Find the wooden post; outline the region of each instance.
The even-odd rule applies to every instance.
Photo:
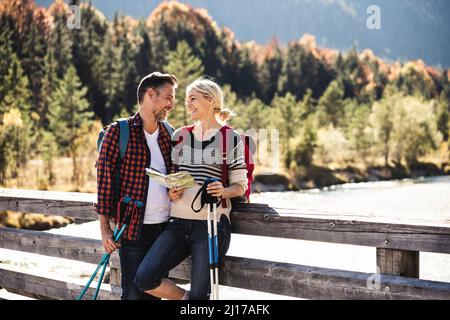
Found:
[[[380,273],[385,274],[408,277],[413,278],[419,278],[419,251],[399,250],[381,248],[377,248],[377,267]]]

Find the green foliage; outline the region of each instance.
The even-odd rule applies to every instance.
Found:
[[[282,142],[283,149],[285,152],[285,162],[288,168],[292,159],[292,147],[290,141],[294,136],[296,136],[300,128],[301,120],[304,113],[302,106],[291,93],[288,93],[282,97],[276,95],[271,104],[272,105],[273,113],[271,119],[272,125],[280,130],[280,138]]]
[[[101,118],[103,123],[108,123],[110,119],[111,113],[106,106],[107,94],[103,90],[109,86],[103,82],[109,82],[109,77],[105,79],[105,61],[109,58],[102,55],[109,51],[104,48],[105,40],[108,33],[108,22],[97,13],[95,8],[90,5],[79,8],[82,19],[82,28],[79,30],[74,30],[71,34],[73,38],[72,52],[73,56],[73,63],[76,69],[81,82],[87,89],[86,97],[94,112]]]
[[[82,86],[74,67],[70,65],[63,79],[59,81],[58,86],[53,93],[51,97],[51,101],[49,107],[49,115],[50,127],[55,136],[60,152],[69,152],[73,151],[73,143],[78,134],[77,129],[81,127],[84,123],[90,123],[93,114],[89,110],[89,103],[85,98],[87,89]]]
[[[317,125],[313,116],[310,116],[303,122],[295,145],[294,152],[293,156],[296,163],[303,165],[308,166],[312,164],[315,151],[317,144]]]
[[[374,104],[372,112],[370,116],[375,135],[375,141],[383,147],[386,164],[389,156],[397,163],[404,161],[410,165],[417,162],[418,157],[438,148],[442,140],[442,134],[438,131],[436,117],[434,110],[435,101],[430,101],[426,102],[415,97],[397,94],[383,98],[381,101]]]
[[[273,45],[271,49],[274,51],[273,56],[269,56],[263,61],[259,67],[260,71],[258,73],[258,90],[257,95],[264,103],[269,104],[274,97],[277,92],[278,83],[283,63],[283,60],[281,51],[277,45]]]
[[[170,120],[171,124],[177,127],[184,126],[191,122],[186,110],[185,103],[186,87],[196,79],[202,75],[204,70],[200,59],[193,55],[192,51],[186,41],[182,41],[177,44],[176,50],[169,52],[168,57],[169,62],[164,68],[165,72],[176,75],[178,82],[178,87],[176,91],[176,101],[175,105],[176,107],[170,114]]]
[[[311,89],[315,98],[319,98],[328,86],[330,82],[334,77],[333,70],[315,57],[311,50],[298,43],[293,43],[295,44],[289,45],[284,60],[278,84],[278,93],[283,95],[288,92],[290,92],[295,95],[298,99],[302,98],[308,88]]]
[[[8,64],[5,75],[2,80],[2,93],[0,101],[0,114],[8,112],[14,108],[20,111],[24,118],[25,122],[29,123],[31,114],[30,113],[32,96],[29,87],[28,79],[24,74],[21,64],[16,55],[13,52],[7,61]]]
[[[391,161],[414,163],[420,156],[432,153],[443,140],[449,141],[450,125],[450,87],[447,70],[439,71],[419,61],[387,64],[369,52],[358,53],[355,48],[343,53],[317,47],[311,35],[282,47],[275,38],[267,46],[235,40],[233,33],[225,27],[221,29],[206,12],[177,2],[162,2],[146,21],[117,15],[109,22],[90,3],[81,7],[82,29],[69,30],[66,25],[66,5],[59,1],[59,7],[52,10],[39,9],[33,1],[3,1],[0,10],[0,119],[2,142],[2,179],[14,175],[15,160],[23,165],[24,159],[10,160],[25,150],[28,156],[34,156],[34,149],[45,162],[50,183],[53,177],[52,159],[57,155],[70,154],[74,162],[74,179],[82,183],[78,176],[82,171],[83,145],[90,144],[80,136],[89,133],[94,116],[106,124],[120,116],[125,118],[136,111],[136,91],[140,78],[154,71],[163,71],[175,74],[179,81],[176,98],[176,108],[169,117],[176,127],[190,123],[185,107],[185,86],[203,74],[214,77],[223,87],[226,105],[238,115],[229,121],[234,128],[245,130],[275,128],[279,130],[285,166],[290,169],[293,164],[312,165],[315,161],[325,163],[353,161],[367,163],[382,156],[387,164]],[[5,117],[9,119],[8,126],[4,122]],[[11,120],[14,114],[18,123]]]
[[[58,146],[55,137],[51,132],[42,130],[38,139],[39,143],[38,144],[39,156],[44,162],[45,171],[49,185],[52,186],[55,182],[56,178],[54,170],[54,160],[58,153]]]
[[[0,126],[0,184],[4,184],[7,178],[16,178],[20,169],[21,170],[27,162],[29,153],[29,139],[27,133],[29,129],[23,121],[20,111],[16,108],[12,108],[3,115],[3,125]]]
[[[350,147],[355,157],[357,157],[364,162],[369,162],[368,158],[372,144],[372,133],[369,124],[369,116],[371,111],[369,106],[365,104],[359,104],[357,100],[353,99],[347,99],[343,101],[345,106],[344,111],[345,115],[343,121],[345,134],[350,144]]]
[[[330,84],[318,102],[318,107],[319,125],[324,126],[330,123],[335,127],[339,126],[344,114],[344,104],[343,106],[344,91],[342,87],[338,81],[334,80]]]

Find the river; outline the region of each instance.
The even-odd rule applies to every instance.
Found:
[[[353,183],[319,189],[291,192],[271,192],[252,194],[252,203],[267,203],[274,207],[283,208],[297,208],[309,213],[342,213],[373,217],[384,217],[395,220],[410,219],[450,221],[450,176],[380,182]],[[233,234],[228,255],[339,269],[376,273],[376,248],[369,247],[261,237]],[[35,255],[18,253],[0,249],[0,261],[22,268],[33,268],[44,274],[48,274],[87,279],[95,268],[94,265]],[[420,252],[420,278],[424,279],[450,282],[450,255]],[[81,224],[74,224],[47,232],[99,239],[98,221]],[[224,299],[285,299],[286,297],[227,287],[223,287],[221,292]]]

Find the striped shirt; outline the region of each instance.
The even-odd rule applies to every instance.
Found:
[[[216,130],[210,134],[211,137],[201,141],[197,139],[193,132],[184,127],[177,130],[174,134],[173,140],[178,141],[179,137],[182,136],[181,141],[174,148],[172,155],[172,162],[177,165],[179,171],[186,171],[191,174],[199,186],[185,190],[181,199],[172,203],[171,216],[184,218],[201,220],[206,219],[206,208],[203,209],[205,215],[193,212],[191,208],[191,204],[196,192],[207,178],[215,178],[222,179],[222,151],[223,147],[222,142],[222,134],[220,130]],[[226,130],[226,159],[229,185],[238,184],[243,188],[244,192],[247,188],[247,173],[244,155],[244,146],[239,134],[235,130]],[[228,199],[227,202],[227,208],[218,207],[218,213],[228,215],[232,207]],[[199,208],[201,205],[196,203],[194,207]]]

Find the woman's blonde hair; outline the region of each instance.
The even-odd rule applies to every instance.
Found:
[[[222,90],[218,84],[212,80],[203,77],[197,79],[186,87],[186,96],[189,91],[193,89],[197,91],[203,95],[203,96],[212,100],[214,110],[214,114],[218,117],[218,121],[223,123],[227,121],[230,117],[236,115],[229,109],[224,107],[224,102]]]

